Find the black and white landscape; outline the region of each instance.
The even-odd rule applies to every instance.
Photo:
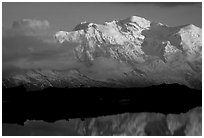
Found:
[[[130,135],[165,136],[202,135],[202,30],[200,22],[202,3],[29,3],[3,3],[2,58],[3,56],[2,69],[2,135],[78,135],[82,136],[87,135]],[[163,20],[171,22],[172,26],[140,16],[136,13],[120,19],[114,18],[110,21],[104,20],[101,24],[76,18],[80,17],[97,20],[104,19],[129,13],[134,8],[143,10],[144,6],[149,13],[157,7],[158,16],[152,13],[152,18],[168,16]],[[192,12],[188,17],[182,16],[181,10]],[[14,21],[11,26],[7,26],[10,20],[19,15],[19,19]],[[61,29],[62,23],[70,28],[72,24],[74,29]],[[101,6],[107,6],[107,11],[101,12]],[[178,14],[174,19],[172,10],[176,10]],[[41,20],[46,17],[52,21],[54,26],[47,20]],[[84,22],[73,24],[77,19]],[[116,7],[124,8],[123,12]],[[197,25],[188,22],[193,20]],[[22,13],[29,9],[30,13]],[[111,15],[105,13],[112,10]],[[28,16],[36,19],[24,18]],[[196,13],[198,17],[191,16]],[[162,16],[161,11],[165,12]]]

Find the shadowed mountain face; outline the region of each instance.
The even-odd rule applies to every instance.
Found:
[[[144,87],[153,85],[178,83],[196,89],[201,89],[202,83],[202,44],[201,40],[202,36],[201,29],[191,24],[175,27],[171,27],[158,23],[152,22],[140,17],[132,16],[126,19],[117,21],[107,22],[101,25],[99,24],[84,22],[76,26],[72,32],[59,31],[55,35],[56,45],[66,48],[73,47],[72,51],[75,57],[82,66],[76,69],[70,67],[67,69],[25,69],[20,71],[11,73],[3,78],[3,87],[15,87],[23,84],[28,90],[39,89],[43,89],[49,87],[115,87]]]

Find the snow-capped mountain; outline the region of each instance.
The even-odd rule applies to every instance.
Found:
[[[60,31],[54,35],[56,40],[60,46],[68,46],[72,43],[78,44],[77,45],[74,50],[76,58],[85,65],[91,65],[94,60],[99,57],[111,58],[117,62],[121,62],[131,66],[132,70],[121,74],[120,77],[114,80],[108,80],[105,82],[100,82],[100,85],[105,84],[105,86],[115,86],[130,87],[147,86],[160,84],[164,83],[169,84],[174,83],[178,83],[192,88],[201,89],[202,81],[202,29],[191,24],[174,27],[170,27],[161,23],[156,23],[137,16],[132,16],[123,20],[116,20],[102,24],[99,24],[83,22],[75,27],[72,32]],[[39,83],[46,82],[44,87],[58,87],[60,83],[57,85],[52,85],[63,80],[65,83],[64,87],[68,86],[70,76],[66,73],[54,71],[32,71],[32,75],[28,75],[29,72],[14,75],[7,78],[3,81],[4,86],[7,87],[15,82],[15,85]],[[75,80],[80,80],[82,84],[86,86],[91,84],[84,83],[82,78],[78,77],[80,73],[78,72],[75,76]],[[82,75],[83,77],[93,82],[97,82],[97,81]],[[40,73],[41,78],[37,79]],[[63,76],[64,79],[58,76]]]
[[[169,27],[160,23],[151,22],[143,18],[135,16],[133,16],[124,20],[117,21],[115,20],[111,22],[106,22],[102,25],[91,23],[83,22],[75,27],[74,31],[70,32],[60,31],[55,34],[56,39],[61,43],[68,42],[79,43],[75,50],[76,50],[76,55],[81,61],[88,59],[89,61],[93,60],[99,56],[109,56],[116,59],[123,61],[134,63],[143,63],[151,56],[157,57],[165,62],[172,60],[168,55],[178,53],[180,52],[185,55],[188,61],[196,60],[200,58],[202,54],[201,51],[202,41],[201,43],[202,34],[201,29],[191,24],[177,27]]]

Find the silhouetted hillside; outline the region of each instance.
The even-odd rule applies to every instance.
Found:
[[[128,112],[157,112],[166,114],[171,113],[177,113],[186,112],[195,107],[202,106],[202,95],[201,91],[190,89],[186,87],[176,84],[168,85],[162,84],[164,85],[155,86],[144,88],[129,88],[125,89],[113,88],[66,88],[48,88],[41,91],[26,92],[25,88],[23,86],[12,88],[3,89],[3,122],[12,123],[23,123],[27,119],[32,119],[49,121],[53,121],[61,119],[94,117],[104,115],[108,115],[121,113]]]

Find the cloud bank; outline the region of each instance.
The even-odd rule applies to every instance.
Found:
[[[124,63],[121,63],[113,59],[102,57],[96,58],[93,62],[91,66],[89,66],[80,61],[76,58],[74,52],[74,48],[80,44],[76,43],[64,42],[62,46],[57,46],[59,45],[55,40],[52,33],[50,33],[50,23],[46,20],[41,21],[41,20],[24,19],[19,21],[14,21],[11,28],[3,31],[2,49],[3,63],[3,76],[6,76],[13,72],[21,70],[34,69],[47,69],[62,70],[77,69],[86,75],[92,78],[99,80],[105,80],[109,78],[114,78],[121,75],[121,73],[131,70],[131,68]]]
[[[69,61],[69,60],[66,59],[74,60],[70,57],[74,55],[72,54],[72,50],[67,48],[62,47],[58,47],[56,42],[52,34],[49,33],[49,30],[50,26],[48,21],[44,21],[27,19],[23,19],[23,20],[13,22],[12,28],[5,30],[4,29],[3,35],[2,46],[3,46],[2,50],[3,56],[3,69],[6,69],[7,67],[14,66],[17,68],[26,69],[32,68],[36,68],[51,67],[51,66],[56,67],[56,62],[57,64],[59,69],[60,67],[60,62],[62,66],[67,65]],[[64,60],[64,64],[62,63]]]

